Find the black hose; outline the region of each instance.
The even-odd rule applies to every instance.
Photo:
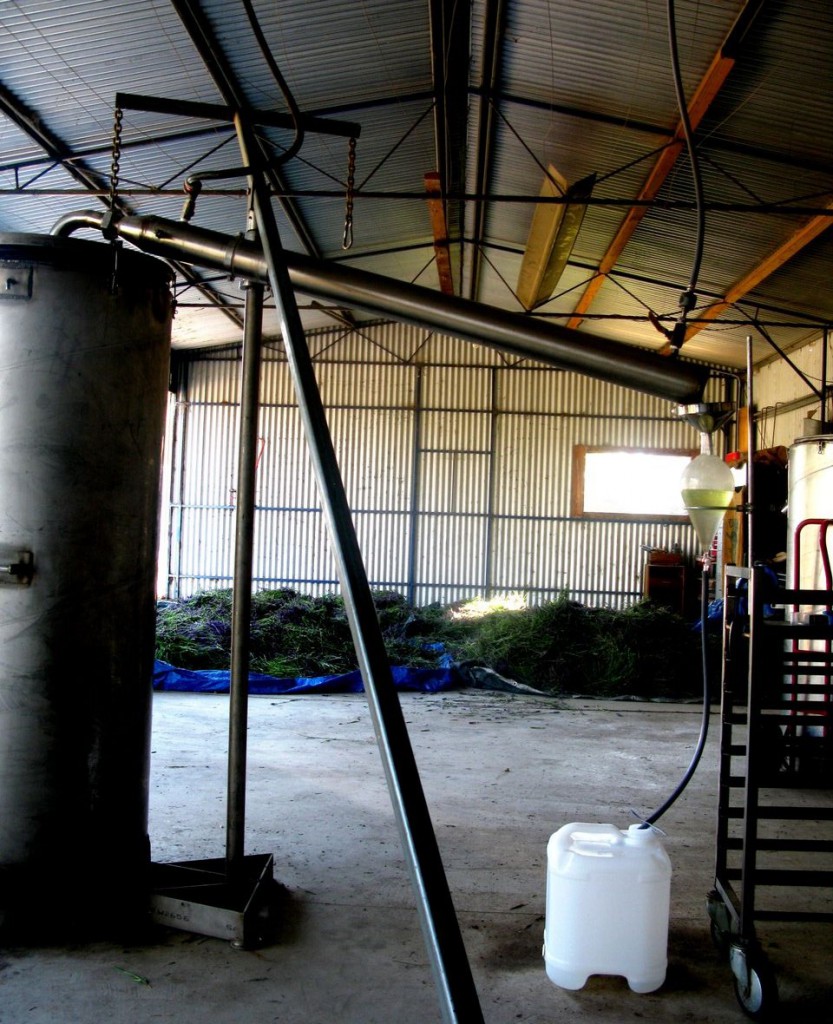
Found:
[[[684,340],[688,312],[696,306],[696,289],[703,255],[705,232],[705,214],[702,178],[682,82],[677,41],[675,7],[674,0],[667,0],[667,14],[670,57],[675,91],[680,118],[690,163],[694,189],[697,224],[695,240],[695,250],[687,289],[680,297],[681,312],[672,334],[672,346],[679,348]]]
[[[687,770],[671,795],[650,815],[644,819],[644,828],[652,825],[670,808],[682,793],[691,779],[700,761],[708,735],[710,711],[711,693],[708,665],[707,629],[708,597],[708,562],[704,559],[701,587],[701,646],[703,689],[703,700],[700,732],[696,748]]]
[[[697,215],[697,226],[695,250],[688,287],[681,299],[681,313],[671,340],[678,349],[684,339],[687,313],[696,303],[696,289],[703,252],[705,229],[702,180],[683,88],[678,54],[674,0],[667,0],[668,29],[671,61],[675,89],[680,116],[690,161],[694,185]],[[676,801],[688,785],[700,761],[708,735],[710,713],[711,691],[708,666],[708,613],[709,565],[707,553],[703,563],[701,586],[701,648],[703,691],[702,715],[698,742],[687,770],[670,796],[650,815],[644,819],[644,827],[652,826]]]
[[[276,159],[276,163],[285,163],[299,151],[304,141],[304,132],[301,112],[290,89],[271,52],[255,13],[251,0],[243,0],[243,5],[251,28],[262,55],[287,104],[293,121],[295,133],[293,140],[289,148]]]

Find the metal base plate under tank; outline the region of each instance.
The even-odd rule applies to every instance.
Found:
[[[152,865],[150,915],[155,923],[181,930],[228,940],[237,948],[248,949],[259,947],[271,939],[277,920],[276,898],[279,886],[273,879],[273,857],[257,854],[244,857],[234,873],[230,872],[227,860],[223,858]]]

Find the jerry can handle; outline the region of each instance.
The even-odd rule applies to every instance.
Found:
[[[615,829],[608,831],[589,831],[577,830],[570,833],[571,848],[574,852],[597,856],[612,856],[611,847],[620,845],[624,843],[624,837],[620,830]]]

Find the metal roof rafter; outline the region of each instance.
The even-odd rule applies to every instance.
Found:
[[[476,193],[485,194],[489,191],[491,179],[491,163],[494,141],[494,125],[496,113],[493,97],[500,78],[501,51],[506,15],[506,0],[488,0],[484,16],[483,62],[480,74],[480,107],[477,125],[475,187]],[[470,235],[472,239],[469,258],[464,269],[466,277],[463,288],[468,298],[477,299],[481,261],[481,246],[485,231],[486,205],[477,201],[473,207]]]
[[[189,130],[133,139],[122,139],[120,145],[123,150],[154,146],[171,142],[177,142],[213,136],[223,132],[232,133],[234,128],[230,125],[220,125],[211,127]],[[33,167],[56,162],[49,156],[37,156],[0,164],[0,171],[17,171],[29,167]],[[111,153],[112,147],[109,142],[107,145],[92,146],[74,150],[70,156],[65,157],[66,162],[76,162],[92,156],[99,156]]]
[[[87,167],[83,163],[65,142],[47,128],[37,113],[28,109],[0,82],[0,110],[30,138],[48,154],[50,160],[62,166],[68,174],[106,205],[108,204],[109,184],[98,173]],[[242,325],[242,319],[236,312],[226,307],[221,296],[203,284],[197,273],[189,267],[174,262],[170,263],[183,278],[196,287],[210,302],[216,306],[238,326]],[[118,206],[126,214],[136,213],[123,199],[117,199]]]
[[[84,165],[83,161],[76,158],[69,147],[46,127],[38,114],[26,108],[7,87],[0,82],[0,110],[46,153],[49,161],[60,165],[77,181],[93,192],[109,185],[95,172]]]
[[[560,104],[546,100],[477,87],[471,88],[469,94],[491,100],[494,105],[513,105],[562,115],[574,119],[591,121],[620,128],[627,131],[660,137],[663,141],[663,147],[674,144],[674,138],[670,135],[668,126],[590,109]],[[787,168],[794,168],[820,173],[830,173],[830,164],[821,160],[797,156],[735,140],[708,135],[704,140],[698,140],[698,151],[704,148],[727,152],[779,164]]]

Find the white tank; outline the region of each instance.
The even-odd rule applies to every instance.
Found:
[[[820,434],[796,440],[788,452],[788,541],[787,586],[795,589],[816,590],[830,590],[833,558],[833,525],[828,529],[826,520],[833,520],[833,436]],[[797,764],[805,770],[812,771],[814,763],[824,765],[829,774],[829,726],[804,725],[791,730],[793,754],[798,756]],[[829,691],[821,674],[786,676],[788,697],[802,701],[828,701]],[[788,616],[794,621],[801,622],[817,616],[830,618],[829,606],[833,603],[833,590],[829,604],[808,604],[788,609]],[[801,650],[822,652],[829,651],[829,639],[802,639]],[[792,684],[818,687],[818,693],[799,692],[796,697],[791,688]],[[815,761],[824,750],[827,760]]]
[[[823,589],[827,586],[820,544],[820,528],[817,524],[809,523],[799,530],[801,524],[813,519],[833,519],[833,435],[817,435],[796,440],[788,452],[788,543],[787,580],[788,586],[799,589]],[[794,545],[798,533],[800,546]],[[833,543],[833,529],[829,540]]]

